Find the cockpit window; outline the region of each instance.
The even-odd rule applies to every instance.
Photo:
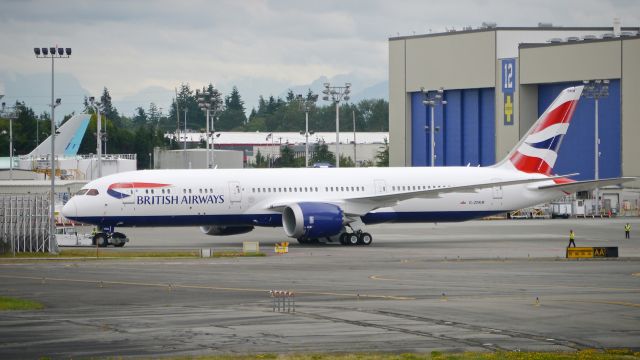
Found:
[[[99,195],[99,193],[97,189],[89,189],[86,193],[86,195],[91,196],[95,196]]]
[[[89,189],[82,189],[78,191],[75,195],[77,196],[81,196],[85,194],[88,190]]]

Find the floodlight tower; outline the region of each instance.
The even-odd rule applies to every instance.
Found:
[[[55,157],[55,136],[56,132],[55,117],[55,108],[61,104],[61,99],[56,99],[54,103],[54,59],[69,58],[72,52],[72,48],[61,48],[57,47],[50,47],[34,48],[34,51],[36,58],[51,58],[51,101],[50,105],[51,109],[51,172],[50,176],[51,180],[50,199],[50,233],[49,252],[54,253],[58,253],[57,244],[55,240]]]
[[[331,86],[330,83],[324,83],[324,88],[325,88],[322,92],[324,95],[323,100],[327,101],[331,100],[335,104],[336,112],[336,168],[339,168],[339,158],[340,160],[339,145],[340,141],[339,136],[339,105],[342,100],[347,101],[350,99],[349,95],[350,93],[351,83],[347,83],[343,86]]]
[[[301,132],[299,133],[305,135],[305,167],[309,167],[309,146],[308,139],[310,135],[314,134],[314,132],[309,130],[309,126],[308,122],[309,118],[309,113],[312,108],[315,107],[315,103],[317,102],[318,96],[317,94],[313,94],[306,98],[300,94],[296,97],[299,102],[301,110],[305,111],[305,129],[304,134]]]
[[[13,181],[13,166],[14,162],[13,160],[14,156],[13,137],[12,124],[13,120],[18,119],[18,111],[17,107],[10,107],[11,110],[6,110],[6,103],[2,101],[1,108],[1,112],[2,116],[3,116],[9,120],[9,146],[10,168],[9,179]],[[0,99],[5,96],[0,94]]]
[[[599,107],[599,99],[608,97],[609,93],[608,94],[609,80],[603,80],[583,81],[584,87],[582,94],[585,97],[594,99],[595,107],[594,111],[595,113],[595,147],[594,162],[595,180],[599,180],[599,155],[600,157],[599,146],[600,142],[598,125],[599,121],[598,111]],[[597,186],[594,190],[595,196],[595,212],[597,216],[600,212],[600,208],[599,190]]]
[[[215,164],[215,150],[214,145],[215,138],[212,137],[212,132],[215,133],[215,117],[223,102],[217,89],[213,89],[213,93],[205,90],[203,93],[196,91],[196,96],[200,109],[206,112],[206,168],[212,168]],[[213,111],[213,115],[210,119],[210,112]],[[212,148],[211,153],[210,152],[210,147]],[[210,139],[211,141],[211,147],[210,144]]]
[[[102,157],[102,140],[101,117],[101,112],[100,114],[101,102],[95,102],[95,97],[91,96],[89,99],[91,108],[92,106],[96,112],[97,118],[96,134],[97,138],[97,149],[96,149],[98,160],[98,178],[102,178],[102,167],[101,163]]]
[[[435,152],[435,134],[436,130],[435,123],[435,107],[438,105],[446,105],[447,101],[443,99],[444,90],[441,86],[441,88],[431,91],[426,91],[422,87],[421,90],[425,96],[425,100],[423,100],[423,105],[431,107],[431,113],[430,124],[428,128],[430,132],[430,144],[431,148],[430,155],[430,166],[434,168],[436,159]]]

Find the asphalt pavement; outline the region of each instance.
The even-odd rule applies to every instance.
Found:
[[[455,224],[403,224],[371,226],[366,229],[375,237],[372,246],[300,245],[292,241],[287,255],[274,255],[273,244],[288,240],[281,229],[260,229],[251,233],[228,237],[210,237],[193,228],[123,229],[132,241],[119,251],[211,248],[215,250],[240,250],[243,241],[259,241],[265,257],[191,259],[113,260],[0,261],[0,295],[39,300],[45,304],[45,310],[0,312],[0,358],[189,355],[217,353],[257,353],[375,351],[391,352],[524,350],[567,351],[590,348],[640,348],[640,219],[600,219],[477,221]],[[575,230],[577,246],[618,246],[619,259],[569,260],[564,258],[569,229]],[[269,290],[285,290],[294,293],[277,309]],[[633,225],[632,240],[624,240],[623,225],[628,221]]]

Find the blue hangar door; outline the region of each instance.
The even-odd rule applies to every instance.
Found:
[[[580,173],[574,179],[585,180],[595,179],[595,100],[582,97],[579,102],[566,135],[563,140],[553,172],[559,174]],[[620,79],[610,80],[608,97],[599,99],[599,118],[598,125],[600,141],[599,150],[600,154],[599,163],[599,178],[621,177],[621,112]],[[538,85],[538,115],[541,115],[562,90],[571,86],[582,85],[582,83],[568,82],[566,83],[544,84]]]
[[[445,90],[444,98],[447,102],[445,106],[439,105],[435,107],[435,126],[437,130],[435,137],[435,144],[436,166],[475,166],[480,165],[485,166],[492,165],[495,161],[495,113],[494,88],[481,88],[477,89],[453,90]],[[421,92],[413,92],[411,96],[412,152],[411,157],[413,166],[429,166],[431,157],[430,132],[428,128],[430,124],[431,109],[423,104],[424,96]]]

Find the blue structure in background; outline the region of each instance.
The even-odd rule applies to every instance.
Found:
[[[563,140],[553,172],[557,174],[580,173],[574,179],[587,180],[595,178],[595,130],[595,112],[594,100],[582,97],[579,102],[573,117],[568,132]],[[599,131],[600,141],[599,150],[601,154],[599,164],[599,178],[621,177],[621,124],[620,79],[610,80],[609,89],[609,97],[599,99]],[[539,85],[538,90],[538,115],[542,114],[559,93],[564,89],[571,86],[582,85],[580,81]]]
[[[480,88],[482,89],[445,90],[444,97],[447,103],[444,107],[440,105],[435,107],[435,126],[440,129],[435,133],[436,151],[436,166],[465,166],[469,164],[473,166],[487,166],[495,163],[495,99],[494,88]],[[412,166],[428,166],[430,157],[429,131],[427,127],[430,123],[431,111],[421,102],[424,100],[422,92],[415,92],[411,94],[412,125]]]

